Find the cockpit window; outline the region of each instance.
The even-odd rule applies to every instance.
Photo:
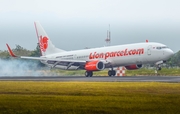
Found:
[[[164,46],[160,47],[156,47],[156,49],[164,49],[169,48],[167,46]]]
[[[162,49],[169,48],[167,46],[163,46]]]
[[[156,47],[156,49],[161,49],[161,47]]]

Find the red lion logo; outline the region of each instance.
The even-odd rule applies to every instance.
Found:
[[[44,36],[45,37],[40,36],[39,43],[40,41],[40,47],[41,51],[45,52],[48,46],[48,37]]]

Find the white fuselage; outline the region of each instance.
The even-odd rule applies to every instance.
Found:
[[[98,48],[88,49],[79,50],[73,51],[69,51],[53,54],[47,56],[43,56],[43,57],[50,58],[57,58],[61,60],[83,60],[88,61],[97,60],[110,63],[106,65],[106,68],[113,67],[122,66],[126,66],[134,64],[141,64],[154,63],[160,61],[164,61],[168,59],[172,56],[173,52],[171,49],[170,49],[165,45],[164,44],[148,42],[149,43],[139,43],[122,45],[112,46]],[[66,69],[67,65],[63,65],[63,63],[59,64],[58,63],[55,67],[63,69]],[[49,65],[56,64],[52,62],[48,63],[47,61],[41,61],[44,63]],[[72,66],[68,69],[77,69],[78,66]]]

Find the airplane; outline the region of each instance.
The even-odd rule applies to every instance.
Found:
[[[85,76],[88,77],[92,77],[94,71],[100,71],[105,69],[109,69],[108,74],[108,76],[115,76],[116,72],[114,69],[116,67],[123,66],[128,70],[133,70],[142,68],[143,63],[144,64],[151,64],[151,63],[155,64],[158,70],[162,70],[160,65],[170,58],[174,53],[172,50],[165,45],[160,43],[152,42],[148,42],[136,43],[120,45],[111,46],[96,48],[85,49],[70,51],[66,51],[58,48],[54,46],[50,39],[43,28],[39,22],[34,22],[36,33],[38,40],[40,49],[42,56],[38,57],[19,56],[15,55],[11,49],[8,44],[6,44],[10,55],[13,57],[18,57],[24,59],[30,59],[39,60],[43,63],[52,68],[58,68],[66,70],[85,70]]]

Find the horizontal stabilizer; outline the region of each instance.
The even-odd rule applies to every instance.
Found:
[[[8,53],[9,51],[10,56],[15,57],[19,57],[15,55],[8,44],[6,44],[6,45],[8,49]]]

